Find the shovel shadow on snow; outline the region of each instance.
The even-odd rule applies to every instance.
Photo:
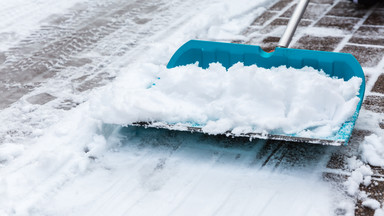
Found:
[[[256,139],[251,140],[248,138],[234,138],[223,135],[210,135],[199,133],[195,133],[162,129],[148,128],[133,126],[119,128],[117,134],[121,148],[134,148],[138,150],[143,149],[167,154],[169,158],[182,158],[185,160],[197,161],[200,163],[210,162],[215,157],[215,163],[219,164],[234,165],[256,169],[272,170],[280,172],[299,171],[314,173],[312,172],[324,171],[333,153],[337,151],[339,147],[302,143]]]
[[[335,153],[348,151],[349,146],[340,147],[255,139],[251,141],[247,138],[235,138],[223,136],[213,136],[204,134],[133,126],[124,127],[118,126],[106,125],[103,131],[108,143],[115,141],[114,147],[116,151],[108,155],[128,177],[133,182],[131,186],[143,197],[143,205],[149,205],[150,201],[145,201],[151,197],[178,197],[175,205],[171,204],[169,200],[161,200],[154,198],[153,203],[157,204],[163,202],[162,207],[170,209],[165,215],[180,210],[200,207],[195,206],[195,200],[204,200],[204,204],[212,209],[217,207],[218,211],[226,211],[228,206],[240,206],[256,215],[281,215],[280,213],[287,211],[285,215],[329,215],[327,211],[346,211],[338,206],[333,206],[340,197],[345,197],[344,192],[339,189],[336,182],[327,176],[329,162]],[[302,214],[298,213],[296,208],[290,208],[298,203],[305,203],[298,209],[303,210]],[[208,193],[215,198],[205,199]],[[267,214],[275,211],[279,210],[279,214]],[[129,208],[133,209],[138,207],[134,204]],[[111,176],[115,172],[107,171]],[[318,214],[310,214],[311,210]]]

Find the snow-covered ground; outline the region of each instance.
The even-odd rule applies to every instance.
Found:
[[[100,98],[119,78],[130,72],[133,65],[146,64],[164,66],[178,47],[189,39],[200,39],[226,41],[245,38],[240,32],[273,2],[260,0],[220,1],[130,1],[116,0],[94,1],[81,0],[61,1],[16,1],[6,0],[1,2],[0,58],[4,52],[8,56],[0,68],[1,82],[10,91],[20,96],[1,103],[0,126],[0,215],[330,215],[340,208],[349,216],[354,212],[354,201],[342,191],[324,181],[322,175],[334,147],[313,145],[294,145],[259,140],[251,142],[241,139],[229,139],[206,135],[108,124],[103,121],[109,117],[100,115],[96,105],[109,104],[111,98]],[[382,164],[383,153],[371,149],[379,148],[383,135],[377,134],[366,140],[363,160],[369,161],[376,154],[374,162]],[[351,161],[356,170],[345,186],[351,195],[357,191],[356,184],[364,181],[368,182],[370,173],[363,165]],[[9,72],[27,69],[33,71],[36,61],[49,70],[32,77]],[[371,117],[364,113],[357,126],[368,128]],[[116,98],[130,86],[119,85],[115,93]],[[366,205],[377,207],[377,203],[367,200]]]

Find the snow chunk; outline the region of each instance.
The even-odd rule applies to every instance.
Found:
[[[322,72],[309,67],[305,67],[301,69],[288,68],[284,66],[269,69],[261,68],[255,65],[245,66],[241,63],[237,63],[227,70],[220,63],[212,63],[207,70],[200,68],[196,64],[167,69],[163,66],[148,64],[133,65],[127,73],[120,77],[113,86],[100,93],[99,97],[91,102],[92,112],[106,123],[119,124],[129,124],[135,122],[164,122],[170,124],[180,123],[185,126],[199,126],[207,133],[216,134],[231,131],[236,134],[252,132],[261,133],[296,134],[307,137],[329,137],[334,135],[339,129],[341,125],[353,115],[359,100],[357,96],[361,82],[360,78],[354,77],[347,81],[328,77]]]
[[[360,148],[362,152],[362,160],[374,166],[384,166],[384,141],[383,137],[379,137],[378,135],[374,134],[371,135],[366,137],[365,138],[364,142],[360,145]]]
[[[365,200],[362,204],[364,206],[372,209],[375,210],[379,208],[380,208],[380,204],[377,200],[373,199],[369,199]]]
[[[346,190],[348,194],[352,196],[356,195],[359,191],[359,186],[362,182],[365,185],[369,185],[371,181],[371,177],[373,173],[371,169],[368,165],[362,165],[351,173],[351,175],[348,179],[344,184],[346,186]]]

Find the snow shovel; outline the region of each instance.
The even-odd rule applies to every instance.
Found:
[[[224,133],[229,136],[236,136],[267,139],[330,145],[346,145],[351,135],[363,100],[365,88],[365,78],[362,68],[358,62],[351,54],[309,50],[295,49],[287,48],[291,40],[301,18],[310,0],[300,0],[296,8],[278,45],[273,52],[268,53],[263,51],[259,46],[194,40],[189,41],[180,47],[174,54],[168,63],[167,68],[171,68],[196,63],[203,68],[208,68],[210,63],[219,62],[227,69],[236,63],[241,62],[246,66],[255,64],[259,67],[267,68],[276,67],[283,65],[299,69],[305,66],[309,66],[318,70],[322,70],[331,77],[343,78],[346,81],[355,76],[361,78],[362,82],[359,91],[359,95],[360,101],[352,117],[341,126],[338,132],[334,136],[325,138],[301,137],[296,134],[267,134],[257,133],[237,134],[235,135],[230,132]],[[176,125],[158,125],[150,123],[137,123],[136,125],[161,128],[165,128],[173,130],[186,130],[194,132],[203,132],[200,126],[193,127],[181,128]]]

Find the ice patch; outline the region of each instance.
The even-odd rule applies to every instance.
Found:
[[[332,136],[339,130],[340,126],[354,114],[359,100],[357,96],[361,82],[360,78],[354,77],[347,81],[328,77],[324,73],[309,67],[305,67],[301,69],[288,68],[284,66],[269,69],[261,68],[255,65],[245,66],[241,63],[237,63],[227,70],[220,63],[211,63],[208,69],[202,69],[195,64],[168,69],[163,66],[148,64],[142,64],[132,65],[113,85],[108,87],[97,96],[91,103],[91,109],[97,118],[102,119],[105,123],[122,124],[130,124],[136,122],[164,122],[170,124],[180,123],[185,126],[200,126],[204,132],[212,134],[224,133],[228,131],[237,134],[254,132],[258,133],[285,134],[297,134],[307,137],[325,138]]]

